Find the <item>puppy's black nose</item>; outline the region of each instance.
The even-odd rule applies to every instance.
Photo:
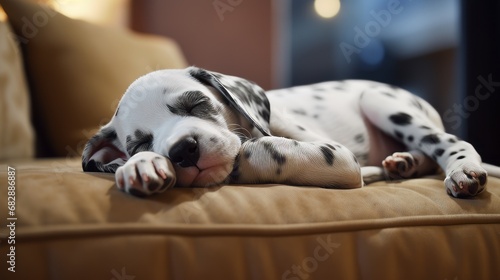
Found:
[[[175,143],[169,151],[169,157],[172,162],[175,163],[181,167],[186,167],[195,166],[200,156],[198,143],[194,137],[189,136]]]

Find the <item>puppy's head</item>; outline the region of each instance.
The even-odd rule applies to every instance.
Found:
[[[131,84],[123,96],[113,117],[86,145],[82,157],[84,171],[114,172],[132,156],[140,151],[152,151],[165,156],[174,164],[178,186],[205,187],[223,182],[231,172],[242,142],[253,136],[268,135],[269,117],[269,104],[263,90],[256,85],[244,79],[207,71],[196,67],[191,67],[181,70],[162,70],[153,72],[141,77]]]

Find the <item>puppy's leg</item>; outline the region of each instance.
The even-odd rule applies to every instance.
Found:
[[[374,182],[386,180],[398,180],[417,177],[431,174],[435,174],[439,167],[436,162],[431,159],[420,151],[418,149],[406,152],[397,152],[392,154],[382,161],[382,168],[377,166],[368,166],[360,167],[365,184],[369,184]]]
[[[340,144],[330,141],[303,142],[286,138],[270,136],[252,139],[243,143],[233,171],[229,180],[234,183],[281,183],[295,185],[309,185],[336,188],[358,188],[362,186],[362,180],[359,165],[353,153]]]
[[[409,150],[419,150],[428,157],[436,161],[446,174],[445,185],[447,193],[455,197],[467,197],[474,196],[485,189],[487,175],[485,170],[481,167],[481,159],[479,155],[471,145],[453,135],[445,133],[439,115],[428,103],[404,90],[396,89],[386,86],[381,86],[365,92],[361,97],[360,104],[362,111],[371,122],[383,131],[404,143]]]

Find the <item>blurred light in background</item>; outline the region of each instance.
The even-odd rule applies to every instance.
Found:
[[[108,0],[104,1],[100,0],[53,0],[48,1],[56,10],[69,17],[84,20],[102,25],[121,27],[126,27],[128,22],[128,4],[129,0]]]
[[[127,27],[129,15],[129,0],[48,0],[35,0],[38,2],[47,4],[59,12],[71,18],[80,19],[101,25],[120,27]],[[4,21],[8,18],[0,6],[0,20]]]
[[[0,19],[1,21],[5,21],[6,20],[6,16],[5,13],[1,7],[0,8]]]
[[[319,16],[323,17],[324,18],[331,18],[337,15],[340,10],[341,4],[340,5],[340,0],[315,0],[314,5],[315,10]]]

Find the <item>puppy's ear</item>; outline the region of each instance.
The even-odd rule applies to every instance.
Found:
[[[240,113],[256,128],[265,136],[270,136],[269,128],[270,112],[270,105],[263,89],[254,83],[245,79],[209,71],[196,67],[188,67],[189,74],[202,83],[213,87],[221,93],[229,103],[232,106]]]
[[[127,154],[119,142],[116,132],[112,127],[104,126],[101,130],[88,141],[82,153],[82,165],[83,171],[90,172],[100,172],[115,173],[117,168],[125,163],[128,158]]]

